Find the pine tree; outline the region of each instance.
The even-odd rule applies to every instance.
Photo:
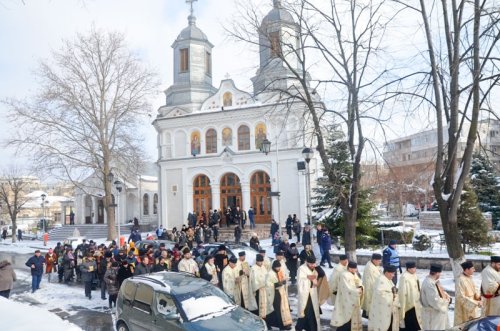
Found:
[[[471,249],[475,249],[488,244],[488,229],[486,221],[479,208],[478,207],[478,200],[475,192],[470,184],[466,183],[462,192],[460,204],[457,218],[459,231],[462,237],[462,242],[464,253],[467,246]]]
[[[492,166],[488,159],[482,154],[476,153],[473,157],[470,173],[470,182],[477,196],[477,197],[481,211],[486,212],[490,212],[492,215],[493,226],[496,227],[500,219],[500,194],[498,185],[499,185],[494,174],[494,171]]]
[[[347,142],[341,138],[343,138],[342,134],[334,130],[328,141],[329,147],[327,151],[331,161],[331,171],[333,171],[333,183],[327,178],[322,178],[318,180],[318,186],[314,191],[314,206],[315,211],[320,211],[332,209],[323,222],[328,228],[332,236],[344,237],[344,220],[339,201],[340,196],[349,194],[352,175],[352,166]],[[365,247],[369,245],[377,243],[377,229],[372,223],[372,211],[375,206],[374,202],[370,200],[370,190],[362,190],[359,194],[359,200],[357,213],[356,232],[356,237],[357,247]]]

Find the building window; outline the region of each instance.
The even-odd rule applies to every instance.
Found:
[[[143,197],[143,215],[149,215],[149,196],[146,192]]]
[[[153,206],[153,214],[156,215],[158,214],[158,194],[155,193],[154,196],[153,201],[154,199]]]
[[[250,131],[248,127],[248,126],[243,125],[238,128],[238,149],[241,150],[250,150]]]
[[[280,32],[278,31],[274,32],[270,32],[269,37],[271,52],[271,57],[280,57],[282,52],[281,53],[280,36]]]
[[[183,48],[185,49],[180,49],[180,72],[187,72],[189,69],[189,49],[187,48]]]
[[[264,124],[261,123],[257,125],[255,129],[255,148],[258,150],[260,150],[262,146],[262,142],[266,139],[266,128]]]
[[[210,52],[206,52],[205,55],[205,64],[206,74],[210,76],[212,75],[212,61],[211,54]]]
[[[206,140],[205,138],[206,144],[206,153],[217,153],[217,133],[215,129],[209,129],[206,133]]]
[[[232,94],[229,92],[225,92],[223,95],[223,107],[232,106]]]

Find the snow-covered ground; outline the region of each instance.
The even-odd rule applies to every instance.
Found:
[[[46,322],[36,320],[36,325],[50,325],[50,331],[65,330],[80,330],[79,328],[61,319],[50,311],[62,311],[71,315],[82,309],[103,312],[110,312],[107,306],[107,301],[101,300],[99,294],[95,292],[93,300],[86,299],[82,286],[67,286],[55,282],[57,277],[54,273],[53,283],[48,283],[45,275],[41,285],[41,289],[33,294],[29,292],[12,295],[10,300],[0,300],[0,312],[5,312],[7,306],[9,311],[13,310],[12,317],[23,312],[24,316],[28,310],[34,309],[33,318],[46,318]],[[57,242],[50,241],[46,247],[41,241],[25,241],[13,244],[9,240],[0,243],[0,251],[7,252],[14,252],[22,254],[33,254],[36,248],[44,252],[55,246]],[[431,253],[427,252],[417,252],[409,246],[398,246],[400,255],[405,256],[446,257],[446,252],[437,250]],[[452,271],[444,271],[441,276],[441,284],[448,292],[454,292],[454,283]],[[14,325],[9,322],[6,329],[2,324],[2,330],[33,330],[33,325],[30,321],[25,324]],[[323,313],[321,317],[325,320],[331,320],[333,306],[326,303],[322,307]],[[260,244],[266,249],[268,256],[274,257],[273,250],[270,239],[263,239]],[[297,295],[291,294],[289,300],[295,318],[297,302]],[[19,279],[29,279],[30,275],[28,267],[25,271],[16,271]],[[430,271],[418,268],[417,273],[421,282]],[[480,286],[480,273],[475,273],[474,278],[476,285]],[[329,278],[334,270],[326,267],[325,272]],[[360,254],[370,254],[377,251],[359,250]],[[450,322],[453,323],[453,304],[450,308]],[[500,246],[493,246],[492,252],[500,252]],[[98,243],[105,242],[104,238],[92,239]],[[22,318],[13,318],[9,317],[9,321],[26,320]],[[364,266],[359,265],[359,273],[363,272]],[[319,251],[315,246],[315,254],[319,258]],[[489,257],[478,255],[488,261]],[[342,253],[335,248],[334,252]],[[37,327],[37,331],[45,330]],[[297,240],[292,238],[291,242]]]
[[[1,328],[2,331],[30,331],[34,330],[41,331],[56,331],[60,330],[69,331],[81,331],[82,329],[66,321],[64,321],[56,315],[47,311],[46,307],[39,307],[12,300],[6,299],[0,296]]]

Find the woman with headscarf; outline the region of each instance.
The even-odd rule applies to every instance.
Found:
[[[290,330],[292,327],[292,321],[288,299],[288,296],[285,288],[286,284],[286,277],[281,269],[281,265],[279,261],[275,260],[272,265],[272,269],[268,272],[266,292],[267,292],[267,301],[272,304],[273,311],[267,315],[266,320],[268,328],[277,327],[281,330]]]

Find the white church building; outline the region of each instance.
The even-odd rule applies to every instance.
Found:
[[[212,84],[212,45],[207,37],[197,25],[192,10],[188,20],[188,26],[182,30],[172,45],[174,53],[173,85],[166,90],[166,104],[159,108],[157,117],[153,123],[158,135],[159,197],[160,204],[159,216],[164,227],[171,228],[186,223],[187,214],[193,211],[199,215],[212,209],[222,210],[239,206],[247,212],[250,207],[254,209],[256,223],[270,224],[272,217],[283,224],[289,214],[295,214],[305,222],[307,218],[307,182],[302,151],[305,147],[315,147],[312,129],[307,121],[305,105],[283,97],[277,90],[286,89],[293,90],[298,85],[291,72],[277,55],[281,42],[299,42],[298,27],[289,12],[282,8],[279,0],[274,0],[272,9],[263,20],[260,31],[260,66],[252,79],[253,89],[251,93],[239,90],[231,79],[224,79],[216,89]],[[320,161],[314,155],[309,164],[312,184],[319,175]],[[261,151],[263,141],[271,141],[270,152],[266,154]],[[299,62],[290,53],[288,61],[296,64],[295,70],[301,72]]]

